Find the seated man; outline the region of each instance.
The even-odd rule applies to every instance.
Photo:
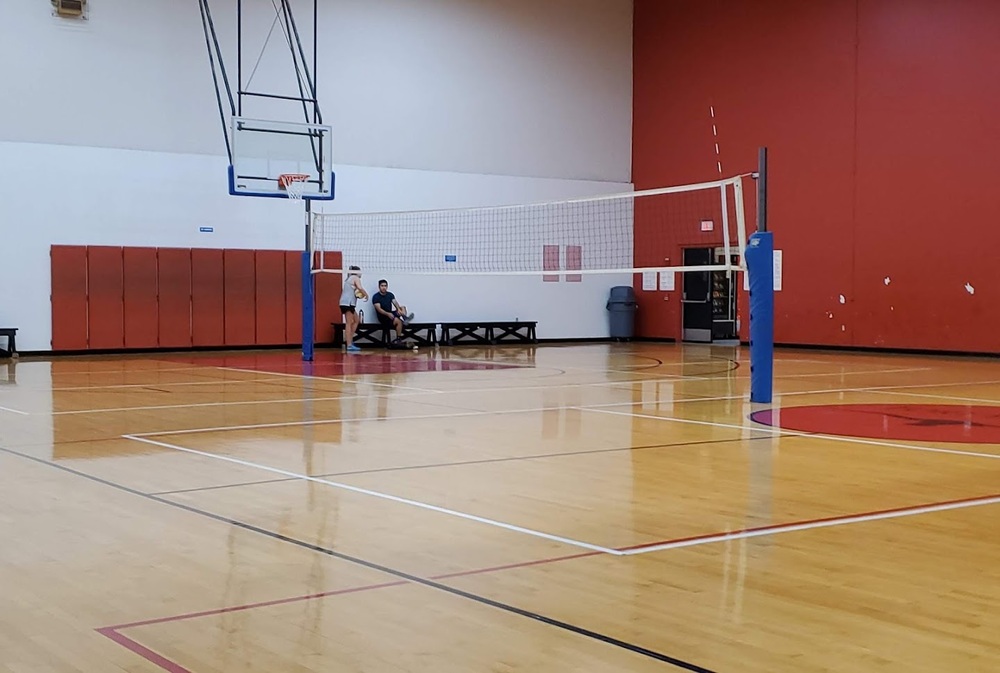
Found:
[[[370,297],[380,323],[385,328],[394,328],[396,335],[395,342],[401,341],[403,324],[413,319],[413,313],[407,314],[406,307],[398,304],[393,293],[389,292],[387,280],[381,278],[378,282],[378,292]]]

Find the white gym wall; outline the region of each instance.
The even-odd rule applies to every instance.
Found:
[[[328,0],[321,4],[320,95],[325,121],[334,125],[338,197],[326,210],[390,210],[501,204],[564,198],[629,190],[631,138],[631,1],[623,0]],[[55,18],[44,0],[5,0],[0,30],[0,59],[7,64],[0,115],[0,223],[6,236],[0,248],[0,324],[19,327],[18,344],[22,351],[50,349],[49,245],[60,244],[298,249],[302,244],[302,205],[274,200],[230,197],[226,192],[224,147],[197,2],[157,3],[132,0],[90,0],[90,19],[85,25]],[[543,283],[540,278],[480,278],[437,285],[390,276],[393,290],[424,319],[538,319],[541,338],[607,336],[605,300],[610,285],[631,284],[631,276],[585,276],[582,283]],[[234,57],[232,2],[211,0],[227,52]],[[280,59],[264,59],[255,81],[265,90],[290,80]],[[260,44],[269,24],[266,13],[243,36]],[[294,5],[302,30],[309,19],[305,2]]]

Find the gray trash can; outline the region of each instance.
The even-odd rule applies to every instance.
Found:
[[[616,286],[611,288],[609,297],[606,307],[609,312],[610,322],[610,338],[615,339],[631,339],[634,335],[634,319],[637,306],[633,286]]]

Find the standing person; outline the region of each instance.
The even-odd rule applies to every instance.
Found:
[[[367,300],[369,296],[361,284],[361,272],[359,267],[352,265],[345,281],[339,303],[341,312],[345,322],[345,335],[346,351],[351,352],[359,352],[360,348],[353,344],[353,341],[359,320],[356,308],[358,299]]]
[[[413,313],[407,314],[406,309],[397,302],[394,294],[388,291],[388,285],[387,280],[381,278],[378,282],[379,291],[371,297],[373,305],[376,310],[379,322],[385,329],[394,328],[396,335],[395,343],[399,342],[402,337],[403,324],[413,319]]]

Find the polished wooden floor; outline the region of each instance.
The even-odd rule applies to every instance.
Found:
[[[290,352],[71,358],[0,363],[0,672],[243,672],[708,671],[720,673],[1000,672],[1000,390],[1000,360],[785,351],[776,356],[774,404],[750,405],[747,351],[734,347],[603,344],[343,355],[326,350],[308,367]]]

